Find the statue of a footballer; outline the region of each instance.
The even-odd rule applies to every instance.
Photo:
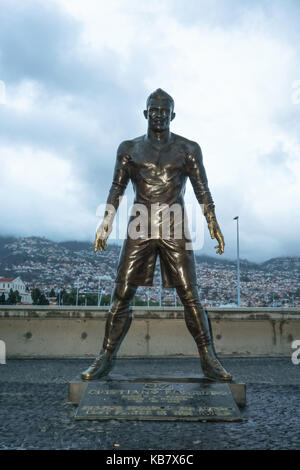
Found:
[[[195,340],[199,353],[203,372],[206,376],[216,380],[230,381],[232,377],[222,366],[215,353],[209,320],[206,311],[202,306],[198,296],[194,256],[193,250],[185,248],[190,239],[184,226],[185,217],[181,216],[182,226],[182,236],[178,237],[174,235],[178,228],[176,219],[169,216],[170,228],[167,238],[163,235],[164,208],[175,205],[185,211],[184,200],[186,181],[190,179],[197,199],[203,210],[211,237],[217,240],[217,253],[222,254],[224,250],[224,240],[215,215],[213,200],[209,190],[200,147],[197,143],[170,132],[170,124],[174,117],[174,99],[160,88],[149,96],[144,114],[148,122],[148,129],[145,135],[121,143],[118,149],[112,185],[109,194],[103,221],[97,230],[95,241],[95,251],[105,249],[107,239],[111,231],[114,217],[119,204],[119,199],[123,194],[130,179],[135,193],[135,204],[139,207],[144,207],[149,220],[149,227],[156,228],[156,236],[151,232],[143,233],[138,237],[131,237],[128,232],[120,256],[112,304],[107,319],[102,349],[91,366],[81,374],[84,380],[97,379],[108,374],[120,345],[130,326],[132,317],[130,302],[134,296],[138,286],[151,286],[157,257],[159,254],[163,287],[175,287],[184,307],[186,325]],[[159,208],[153,211],[153,207]]]

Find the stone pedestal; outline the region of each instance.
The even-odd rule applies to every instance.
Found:
[[[246,388],[244,384],[218,382],[202,377],[156,377],[152,376],[141,378],[128,378],[114,374],[96,381],[82,381],[79,376],[69,383],[68,401],[79,404],[75,418],[80,419],[101,420],[112,419],[151,420],[210,421],[241,421],[239,408],[246,405]]]

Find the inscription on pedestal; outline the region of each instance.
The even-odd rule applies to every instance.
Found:
[[[98,420],[115,419],[154,420],[174,420],[199,421],[203,420],[230,421],[241,420],[240,413],[238,409],[227,384],[217,383],[191,383],[143,382],[139,383],[106,381],[88,383],[75,417],[77,420],[84,419]]]

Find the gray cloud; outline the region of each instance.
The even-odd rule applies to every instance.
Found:
[[[295,56],[289,71],[292,80],[300,79],[300,69],[296,54],[299,41],[299,8],[296,2],[243,1],[186,1],[176,0],[157,7],[138,2],[130,15],[120,8],[116,12],[124,31],[112,24],[114,17],[103,3],[103,16],[107,15],[107,33],[88,45],[83,45],[84,19],[68,13],[61,4],[52,1],[2,2],[0,21],[0,78],[6,85],[8,104],[0,107],[0,147],[2,196],[11,194],[6,206],[1,207],[1,233],[45,235],[56,239],[85,238],[94,230],[93,218],[97,205],[105,200],[110,185],[117,147],[120,141],[144,133],[146,123],[142,116],[145,100],[152,88],[165,85],[180,106],[174,130],[196,140],[204,138],[204,153],[208,168],[209,181],[216,204],[218,216],[225,235],[227,256],[235,257],[235,224],[231,219],[236,215],[241,215],[241,240],[244,256],[257,261],[272,256],[299,253],[298,226],[294,218],[294,205],[289,207],[285,216],[283,208],[268,208],[267,218],[260,216],[259,207],[253,199],[273,197],[262,191],[264,178],[269,182],[273,177],[277,192],[283,190],[278,184],[282,176],[284,183],[296,186],[292,150],[278,139],[270,150],[258,149],[252,167],[246,167],[236,158],[229,161],[230,169],[212,159],[219,148],[213,146],[214,138],[209,137],[209,122],[214,121],[220,125],[215,131],[220,142],[230,119],[220,104],[220,116],[211,116],[209,108],[198,107],[191,98],[184,99],[189,95],[189,75],[195,73],[189,63],[189,54],[195,54],[197,66],[200,43],[193,41],[192,31],[214,45],[210,51],[213,83],[217,94],[230,83],[226,68],[232,66],[224,60],[224,77],[214,77],[214,65],[223,55],[215,55],[216,40],[224,33],[225,42],[231,33],[247,35],[257,31],[258,41],[266,33],[265,48],[274,39]],[[282,89],[277,90],[281,100],[267,118],[271,125],[284,132],[284,138],[299,145],[299,107],[290,103],[291,83],[285,89],[286,101],[282,101]],[[235,56],[246,63],[254,63],[248,85],[264,75],[251,55],[245,41]],[[31,188],[16,173],[16,166],[21,164],[20,156],[38,169],[36,175],[30,179]],[[66,181],[59,177],[57,190],[54,171],[48,188],[39,185],[44,160],[45,170],[51,172],[51,161],[56,172],[66,176]],[[234,137],[224,145],[224,158],[230,158],[235,151]],[[254,118],[260,117],[259,112],[270,107],[270,96],[263,102],[257,97],[260,106]],[[206,236],[204,251],[212,255],[215,242]],[[203,88],[210,81],[198,82],[195,74],[196,91],[204,98]],[[227,132],[239,132],[239,118]],[[202,125],[194,138],[195,119]],[[22,208],[17,217],[10,217],[19,204]],[[292,231],[284,228],[288,222],[296,226]],[[205,66],[200,63],[201,75],[205,76]],[[222,66],[217,63],[216,73],[222,72]],[[120,32],[120,40],[114,42],[114,36]],[[64,222],[65,211],[69,212],[68,221]],[[224,170],[224,179],[216,178]],[[186,130],[187,115],[191,121]],[[231,98],[238,101],[242,94]],[[61,204],[55,195],[61,194]],[[278,81],[279,88],[284,81]]]

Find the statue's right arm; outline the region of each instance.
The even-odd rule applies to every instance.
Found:
[[[110,189],[106,204],[106,208],[102,222],[99,226],[96,233],[94,247],[95,253],[98,249],[101,251],[106,249],[107,245],[106,241],[108,238],[112,230],[112,224],[122,196],[127,186],[129,179],[129,162],[130,158],[129,149],[129,141],[124,141],[119,146],[117,154],[113,177],[113,181]]]

